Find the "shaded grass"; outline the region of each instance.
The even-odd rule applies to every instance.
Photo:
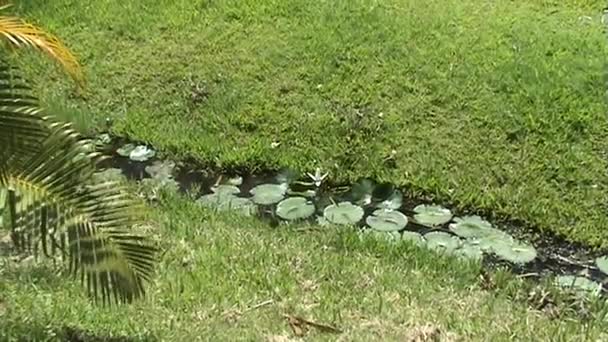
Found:
[[[337,181],[350,181],[365,176],[391,181],[462,207],[473,207],[520,219],[592,246],[608,247],[606,204],[608,185],[606,155],[607,137],[604,72],[608,51],[599,21],[599,9],[590,1],[549,2],[421,1],[246,1],[97,2],[90,3],[61,0],[51,2],[30,0],[18,3],[17,11],[67,40],[87,67],[91,89],[85,98],[73,98],[83,112],[90,112],[94,123],[109,117],[115,119],[114,132],[152,143],[178,157],[189,156],[223,169],[235,166],[259,169],[290,167],[307,172],[318,166],[330,171]],[[35,63],[31,72],[45,101],[75,95],[57,73],[41,74]]]
[[[338,326],[343,332],[337,335],[311,330],[307,335],[308,340],[346,340],[351,341],[402,340],[426,324],[432,324],[466,341],[553,340],[558,336],[563,341],[604,339],[607,326],[599,311],[593,311],[585,321],[574,318],[567,307],[560,307],[561,315],[554,319],[545,313],[527,308],[525,301],[510,301],[510,295],[527,294],[527,285],[503,273],[494,290],[484,290],[479,282],[479,265],[457,261],[407,244],[393,246],[371,240],[360,241],[352,230],[329,228],[319,231],[295,231],[308,226],[282,226],[271,228],[257,219],[214,213],[199,207],[187,199],[161,193],[159,207],[150,211],[148,218],[153,225],[140,228],[157,237],[165,248],[156,281],[149,289],[146,301],[109,310],[93,306],[83,295],[83,289],[64,280],[63,275],[44,265],[8,263],[4,258],[0,273],[0,340],[61,338],[61,327],[85,331],[95,336],[123,336],[135,340],[191,341],[196,339],[211,340],[262,340],[275,336],[292,336],[283,314],[298,315],[313,321]],[[250,308],[270,300],[274,302],[255,309]]]

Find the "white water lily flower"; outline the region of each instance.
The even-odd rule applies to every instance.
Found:
[[[328,173],[321,175],[321,169],[317,167],[314,175],[307,173],[307,174],[313,181],[316,187],[320,187],[321,184],[328,175]]]

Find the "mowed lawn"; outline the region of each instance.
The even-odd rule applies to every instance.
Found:
[[[113,132],[147,142],[178,157],[190,157],[219,168],[246,167],[253,170],[286,167],[308,172],[318,167],[331,171],[331,179],[342,182],[366,176],[407,186],[411,191],[434,196],[438,201],[519,219],[592,246],[608,247],[608,181],[606,152],[608,144],[605,97],[607,45],[600,21],[600,8],[591,1],[530,1],[522,2],[467,0],[418,1],[414,0],[353,1],[294,0],[258,1],[112,1],[32,0],[18,2],[13,11],[60,35],[80,57],[90,78],[87,93],[81,98],[58,68],[50,70],[39,58],[26,59],[37,90],[50,108],[83,114],[91,127],[101,127],[107,117],[114,119]]]
[[[599,302],[568,302],[563,296],[545,295],[542,288],[527,284],[504,272],[491,273],[484,282],[480,280],[480,265],[467,263],[404,243],[398,246],[367,240],[360,240],[353,230],[336,228],[313,230],[307,225],[270,227],[257,219],[240,217],[233,214],[216,214],[198,206],[187,198],[160,194],[160,204],[148,212],[149,224],[138,228],[160,240],[164,251],[153,284],[148,287],[148,297],[131,305],[106,309],[93,305],[83,295],[83,288],[69,281],[52,266],[10,262],[6,257],[0,259],[0,341],[120,341],[109,337],[126,337],[125,341],[262,341],[274,342],[305,341],[416,341],[465,341],[601,341],[607,339],[608,323],[605,319],[606,305]],[[329,332],[313,327],[292,330],[287,317],[296,317],[338,329]],[[69,329],[81,333],[80,338],[70,337]]]

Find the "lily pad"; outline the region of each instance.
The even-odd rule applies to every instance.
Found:
[[[369,205],[372,201],[372,193],[374,189],[374,184],[371,180],[367,179],[362,179],[353,185],[351,192],[351,196],[353,200],[358,204],[363,205]]]
[[[567,288],[572,289],[580,293],[588,293],[594,295],[599,295],[601,291],[601,284],[581,276],[566,275],[562,275],[555,278],[555,284],[563,288]]]
[[[349,202],[342,202],[330,205],[324,209],[324,215],[326,219],[330,222],[335,224],[348,225],[356,224],[363,218],[364,212],[362,208],[353,204]]]
[[[143,145],[139,145],[132,150],[129,155],[129,158],[134,161],[142,162],[146,161],[155,156],[155,151]]]
[[[379,231],[398,231],[404,228],[407,224],[408,220],[406,216],[400,212],[388,209],[379,209],[374,211],[371,215],[366,218],[366,223],[373,229]]]
[[[129,143],[121,147],[116,150],[116,153],[123,157],[129,157],[131,153],[136,147],[134,144]]]
[[[126,178],[121,169],[117,168],[109,168],[102,171],[95,172],[93,175],[94,178],[99,181],[122,181],[126,180]]]
[[[225,211],[230,210],[238,212],[247,216],[251,216],[255,212],[256,208],[255,204],[249,199],[235,196],[227,192],[217,192],[219,193],[214,193],[203,196],[196,201],[204,206],[209,207],[215,208],[220,211]]]
[[[536,258],[537,254],[536,249],[532,245],[528,245],[518,241],[514,240],[510,242],[506,241],[502,242],[494,243],[491,247],[492,252],[501,258],[517,264],[524,264],[530,262]]]
[[[378,204],[378,208],[395,210],[400,208],[402,205],[402,199],[403,197],[401,192],[397,190],[395,190],[388,198]]]
[[[395,231],[382,231],[371,229],[364,229],[360,232],[364,235],[371,236],[380,240],[383,240],[391,242],[396,242],[400,240],[401,240],[401,235],[399,232]]]
[[[326,216],[317,216],[316,219],[316,221],[318,225],[323,227],[327,226],[331,224],[325,217]]]
[[[456,237],[444,232],[431,232],[424,235],[425,240],[426,239],[427,243],[426,245],[431,249],[443,251],[447,253],[452,253],[461,246],[461,241]]]
[[[160,189],[173,191],[177,191],[179,188],[179,184],[172,178],[167,178],[163,179],[159,178],[145,178],[140,181],[142,187],[153,193]]]
[[[214,193],[229,194],[239,194],[240,190],[237,186],[225,184],[223,184],[211,188],[211,189]]]
[[[286,182],[281,184],[262,184],[257,186],[250,190],[250,192],[253,196],[253,202],[260,205],[269,205],[277,203],[281,201],[285,196],[287,186]]]
[[[596,258],[595,263],[601,272],[608,275],[608,256],[604,256]],[[1,199],[1,195],[0,197]]]
[[[95,146],[99,148],[104,147],[110,144],[112,140],[111,136],[107,133],[103,133],[99,135],[94,141]]]
[[[315,210],[314,204],[309,200],[303,197],[292,197],[284,200],[280,202],[277,206],[276,212],[278,216],[286,220],[296,220],[306,218],[314,214]]]
[[[160,179],[164,179],[173,178],[172,174],[175,167],[175,162],[169,160],[167,161],[156,161],[151,165],[145,166],[145,171],[153,178]]]
[[[417,245],[421,245],[425,244],[426,241],[420,233],[412,231],[406,231],[408,230],[401,232],[401,239],[404,241],[410,241]]]
[[[240,176],[236,176],[231,178],[227,181],[227,184],[231,185],[238,186],[242,185],[243,181],[243,178]]]
[[[461,246],[461,247],[455,250],[454,254],[457,256],[462,257],[468,259],[477,260],[481,260],[483,257],[483,252],[481,248],[477,245],[469,243],[470,242],[465,241]]]
[[[414,218],[418,223],[429,226],[439,226],[444,224],[450,221],[452,217],[452,214],[450,210],[441,206],[435,205],[427,205],[423,204],[415,207],[414,210],[415,213]]]
[[[453,223],[449,226],[452,231],[459,236],[465,238],[479,238],[487,236],[496,233],[497,229],[493,228],[492,224],[478,216],[466,216],[462,218],[455,218]]]

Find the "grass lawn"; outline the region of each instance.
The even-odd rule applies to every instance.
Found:
[[[229,0],[118,1],[20,0],[12,11],[58,35],[78,54],[86,69],[89,82],[87,93],[79,95],[63,74],[36,55],[22,61],[45,105],[96,130],[110,117],[115,133],[146,141],[178,158],[189,157],[218,168],[246,167],[252,170],[286,167],[308,172],[322,166],[337,181],[351,181],[363,176],[407,186],[412,192],[433,195],[438,201],[528,221],[536,226],[597,247],[608,247],[608,158],[608,124],[605,104],[607,43],[599,19],[600,8],[591,1],[561,1],[493,2],[478,0],[413,1]],[[146,301],[109,311],[89,304],[80,287],[46,266],[0,258],[0,340],[49,339],[64,326],[88,330],[97,335],[124,335],[145,340],[182,341],[204,339],[291,341],[294,335],[284,315],[293,315],[340,328],[338,335],[313,328],[305,334],[307,340],[401,340],[423,333],[427,324],[442,329],[444,341],[570,340],[608,340],[604,305],[569,306],[559,295],[554,309],[537,310],[544,296],[538,292],[528,300],[532,286],[501,270],[490,275],[491,281],[480,281],[480,264],[458,262],[406,244],[395,246],[360,239],[350,230],[329,229],[315,230],[305,225],[271,227],[260,220],[210,212],[182,196],[165,195],[149,212],[149,225],[143,227],[167,248]]]
[[[540,227],[595,246],[608,247],[608,181],[606,152],[608,143],[605,97],[605,75],[608,45],[599,20],[600,9],[590,1],[562,1],[492,2],[476,0],[423,1],[297,1],[134,1],[126,3],[106,1],[84,2],[68,0],[42,1],[19,1],[14,11],[64,38],[85,63],[90,83],[86,98],[78,98],[63,76],[35,63],[31,73],[46,105],[85,115],[92,126],[103,123],[107,116],[115,120],[114,132],[151,143],[179,157],[189,156],[214,167],[260,169],[290,167],[309,172],[318,166],[331,171],[332,179],[343,182],[366,176],[387,180],[435,196],[438,200],[527,221]]]
[[[485,289],[479,279],[480,265],[455,261],[405,243],[393,246],[368,240],[361,241],[351,230],[329,229],[318,231],[301,231],[311,226],[280,226],[274,229],[256,219],[213,213],[194,204],[185,197],[161,196],[161,204],[149,212],[150,226],[144,228],[170,246],[162,258],[155,284],[150,287],[146,301],[108,311],[94,306],[82,295],[83,288],[66,281],[51,268],[8,263],[6,258],[0,258],[0,341],[10,341],[25,336],[34,340],[45,340],[63,327],[82,329],[99,336],[128,336],[137,340],[192,341],[198,339],[218,341],[296,341],[284,315],[291,315],[339,328],[342,332],[338,334],[321,332],[312,328],[304,335],[307,341],[403,341],[422,333],[427,325],[442,329],[441,341],[506,341],[514,339],[524,341],[590,341],[607,339],[608,322],[601,319],[597,310],[585,321],[577,320],[570,310],[579,309],[560,304],[555,311],[539,311],[528,307],[541,303],[525,300],[529,289],[520,281],[505,273],[494,273],[495,289]]]

